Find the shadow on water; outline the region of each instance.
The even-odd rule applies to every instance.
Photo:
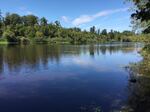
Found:
[[[134,99],[128,90],[130,87],[132,92],[134,87],[132,89],[128,80],[129,76],[128,72],[124,70],[123,66],[127,65],[131,62],[136,62],[141,60],[141,57],[137,53],[142,46],[139,44],[125,43],[127,44],[118,44],[84,45],[16,45],[0,46],[0,107],[0,111],[7,112],[49,112],[91,112],[108,112],[114,110],[120,110],[124,106],[129,105],[134,103],[132,99]]]

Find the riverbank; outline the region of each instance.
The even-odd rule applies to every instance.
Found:
[[[78,40],[78,37],[76,37],[76,39],[67,38],[59,37],[60,38],[56,37],[54,38],[46,37],[40,38],[34,37],[30,38],[29,36],[29,38],[25,37],[12,37],[9,35],[8,35],[5,37],[0,37],[0,44],[36,44],[34,43],[39,44],[89,44],[94,43],[92,44],[101,43],[110,43],[121,42],[119,43],[124,42],[136,42],[149,43],[150,41],[149,36],[150,38],[150,34],[139,34],[141,35],[136,35],[123,37],[123,36],[118,39],[113,39],[103,38],[100,36],[101,37],[96,37],[92,39],[91,39],[84,37],[79,37],[82,38],[87,38],[83,40],[85,41]]]
[[[8,42],[4,41],[5,42],[0,42],[1,45],[6,44],[10,44]]]
[[[9,44],[9,42],[7,40],[0,37],[0,44]]]
[[[131,92],[128,103],[128,107],[136,112],[148,112],[150,110],[149,106],[150,108],[150,82],[149,84],[150,80],[150,44],[146,44],[144,48],[140,51],[140,53],[143,59],[140,61],[136,63],[132,63],[129,67],[129,72],[130,76],[129,81],[130,79],[130,84],[129,88],[131,91]]]

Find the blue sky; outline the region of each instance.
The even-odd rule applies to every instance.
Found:
[[[127,10],[130,6],[130,4],[128,3],[124,3],[125,0],[1,0],[0,3],[0,8],[3,13],[9,12],[14,13],[18,13],[21,15],[33,14],[39,17],[46,17],[50,23],[56,20],[59,20],[64,27],[79,27],[83,29],[90,29],[88,28],[94,25],[100,29],[104,29],[105,28],[109,30],[112,29],[121,31],[126,30],[131,30],[130,23],[130,16],[131,12]]]

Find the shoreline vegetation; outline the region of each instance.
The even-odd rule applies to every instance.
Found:
[[[131,15],[132,21],[134,25],[133,26],[140,30],[141,33],[138,34],[132,31],[125,31],[121,32],[112,30],[108,31],[105,29],[98,29],[94,26],[93,26],[88,30],[80,30],[82,29],[76,27],[72,28],[63,28],[59,21],[54,21],[56,22],[49,23],[47,19],[43,17],[39,19],[36,15],[31,15],[21,16],[15,13],[9,14],[11,13],[6,13],[6,14],[3,18],[1,11],[0,12],[0,44],[30,44],[35,43],[40,44],[44,43],[69,44],[88,44],[95,43],[128,42],[144,42],[145,44],[144,48],[142,48],[140,52],[139,52],[143,58],[140,62],[135,63],[131,63],[129,66],[125,67],[129,73],[129,89],[132,90],[129,98],[127,104],[128,102],[129,109],[127,107],[127,111],[134,110],[132,111],[139,112],[145,112],[150,110],[150,54],[150,4],[149,0],[143,1],[145,2],[138,0],[126,0],[132,2],[136,11]]]
[[[52,23],[48,23],[48,20],[45,18],[39,18],[35,15],[31,15],[21,16],[15,13],[9,14],[11,13],[6,13],[5,17],[3,17],[1,11],[0,14],[0,44],[20,44],[39,43],[51,43],[70,44],[81,44],[96,43],[115,42],[137,42],[141,41],[145,42],[149,42],[150,40],[147,39],[147,35],[149,38],[150,34],[135,34],[134,32],[130,31],[125,31],[121,32],[112,30],[108,32],[106,29],[100,30],[102,29],[98,29],[94,26],[93,25],[88,31],[86,30],[80,30],[82,29],[76,27],[72,28],[66,28],[62,27],[59,21],[56,21]]]
[[[129,71],[129,76],[130,84],[129,88],[131,91],[128,103],[130,109],[131,109],[136,112],[149,112],[150,110],[150,72],[150,35],[150,0],[127,0],[132,2],[134,6],[132,7],[135,9],[131,16],[133,24],[134,27],[141,31],[142,35],[141,33],[142,40],[146,40],[143,49],[139,52],[142,57],[142,59],[140,62],[134,63],[133,63],[128,67]]]
[[[144,0],[146,1],[138,0],[127,0],[130,1],[132,4],[133,2],[133,7],[131,7],[135,10],[134,11],[131,15],[133,28],[137,29],[138,32],[138,29],[141,33],[139,37],[136,39],[140,42],[145,42],[144,48],[139,52],[143,58],[140,62],[131,64],[131,67],[130,65],[129,69],[131,73],[131,78],[136,79],[137,79],[138,82],[138,77],[140,80],[141,76],[143,79],[144,77],[149,79],[150,77],[149,72],[150,74],[150,12],[149,14],[150,10],[150,0]],[[150,99],[146,100],[150,102]],[[150,86],[149,89],[150,91]]]
[[[139,62],[135,63],[131,63],[127,68],[127,70],[129,73],[129,84],[130,84],[129,88],[131,91],[129,99],[128,104],[129,109],[134,111],[137,112],[148,112],[150,109],[150,82],[149,84],[150,80],[150,44],[148,44],[150,43],[146,44],[140,52],[140,56],[141,55],[143,59]]]

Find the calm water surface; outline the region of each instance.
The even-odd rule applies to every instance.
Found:
[[[124,66],[126,66],[133,62],[137,62],[142,59],[138,53],[139,49],[141,48],[140,44],[133,44],[113,44],[91,45],[44,45],[10,46],[11,45],[5,46],[0,45],[0,112],[95,112],[96,109],[100,109],[104,112],[108,112],[114,110],[119,110],[124,107],[128,101],[129,93],[129,73],[125,70]]]

